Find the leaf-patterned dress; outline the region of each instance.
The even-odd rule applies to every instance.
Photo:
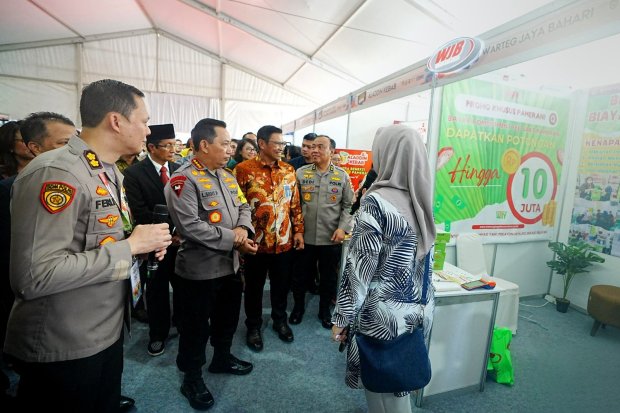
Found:
[[[434,289],[431,282],[432,275],[428,273],[427,306],[422,305],[422,282],[424,275],[424,258],[416,261],[417,239],[414,230],[392,204],[385,200],[378,193],[372,193],[364,198],[356,217],[337,300],[332,320],[336,326],[352,325],[351,331],[358,331],[366,335],[383,339],[390,339],[419,327],[424,318],[424,333],[427,344],[431,326],[434,307]],[[350,388],[363,388],[360,377],[360,365],[357,345],[353,338],[348,345],[346,383]],[[359,311],[359,322],[355,322]]]

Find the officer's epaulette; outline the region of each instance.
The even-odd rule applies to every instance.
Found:
[[[207,168],[198,160],[198,159],[194,157],[191,161],[192,165],[197,169],[199,170],[203,170]]]
[[[102,167],[101,163],[99,160],[96,154],[96,153],[91,150],[85,150],[83,154],[90,168],[94,170],[103,168]]]

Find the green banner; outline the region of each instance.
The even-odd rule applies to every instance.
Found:
[[[444,86],[443,91],[435,195],[435,220],[454,236],[459,233],[474,232],[486,237],[488,242],[517,242],[550,238],[556,221],[557,199],[571,99],[477,79],[471,79]]]
[[[599,252],[620,257],[620,210],[618,193],[620,189],[620,84],[592,89],[589,95],[581,144],[581,152],[569,235],[569,239],[585,241]]]

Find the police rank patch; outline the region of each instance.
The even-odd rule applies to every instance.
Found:
[[[205,167],[197,158],[193,158],[191,161],[191,162],[196,168],[200,170],[205,169]]]
[[[209,214],[209,219],[211,223],[217,223],[221,221],[222,217],[221,213],[218,211],[214,211]]]
[[[75,197],[76,189],[72,186],[63,182],[51,181],[49,182],[44,182],[40,194],[40,200],[47,211],[53,214],[58,213],[67,208],[72,202]]]
[[[108,243],[112,243],[116,242],[116,239],[111,236],[106,236],[106,237],[102,239],[99,243],[100,246],[102,246]]]
[[[96,191],[95,191],[97,195],[104,196],[108,195],[109,194],[108,190],[99,186],[97,186]]]
[[[108,214],[107,216],[99,219],[97,221],[108,226],[110,228],[112,228],[116,223],[119,217],[120,216],[116,215]]]
[[[182,175],[177,175],[179,176],[175,176],[170,179],[170,186],[174,192],[177,196],[178,197],[180,197],[181,193],[186,181],[186,177]]]
[[[92,169],[99,169],[101,168],[101,164],[96,154],[91,150],[85,150],[83,154],[86,159],[88,164],[91,168]]]

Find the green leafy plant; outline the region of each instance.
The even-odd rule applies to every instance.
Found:
[[[568,245],[561,242],[550,242],[549,247],[555,254],[555,259],[546,262],[547,266],[554,270],[558,274],[562,275],[564,285],[562,298],[565,300],[570,286],[575,275],[583,273],[589,272],[588,268],[594,263],[602,263],[606,260],[595,253],[589,245],[582,241],[570,241]]]

